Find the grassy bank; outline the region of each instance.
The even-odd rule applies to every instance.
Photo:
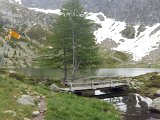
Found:
[[[48,112],[46,118],[46,120],[120,120],[119,114],[118,113],[112,105],[105,102],[100,101],[100,100],[86,98],[75,96],[77,95],[67,94],[57,93],[52,97],[48,98]]]
[[[136,81],[142,83],[138,85],[137,83],[137,87],[140,89],[137,89],[137,92],[145,96],[147,96],[151,98],[153,98],[157,97],[156,92],[158,90],[160,90],[160,74],[156,72],[152,72],[154,73],[149,73],[135,77],[134,76],[133,80],[138,80]]]
[[[37,92],[40,95],[45,95],[46,97],[47,109],[46,116],[45,120],[119,120],[121,119],[119,115],[117,110],[115,109],[113,105],[101,101],[96,99],[85,98],[76,96],[77,95],[70,94],[56,93],[52,93],[48,88],[43,85],[36,85],[26,84],[24,80],[22,80],[23,82],[14,78],[12,78],[5,74],[1,75],[0,73],[0,101],[1,99],[0,106],[0,120],[22,120],[25,118],[32,118],[32,112],[36,110],[37,110],[38,106],[37,104],[34,106],[27,106],[21,105],[16,102],[17,100],[21,95],[28,94],[28,90],[31,93]],[[5,113],[3,112],[8,110],[15,111],[16,115],[14,117],[12,113]]]
[[[30,87],[25,84],[14,79],[9,78],[5,79],[1,77],[0,78],[0,120],[23,120],[23,118],[28,117],[26,118],[31,118],[32,116],[32,110],[33,112],[36,108],[37,110],[37,106],[24,106],[17,103],[16,101],[22,94],[26,94],[26,90]],[[3,112],[7,111],[9,110],[13,111],[17,114],[14,116],[13,113],[5,113]]]

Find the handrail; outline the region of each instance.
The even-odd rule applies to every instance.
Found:
[[[69,83],[70,89],[71,92],[74,88],[75,87],[82,87],[82,89],[86,87],[93,89],[97,87],[95,86],[105,85],[109,85],[111,87],[115,87],[117,83],[118,84],[123,84],[128,85],[129,81],[127,79],[123,80],[117,80],[103,81],[94,82],[94,81],[82,83],[77,83],[71,82]]]

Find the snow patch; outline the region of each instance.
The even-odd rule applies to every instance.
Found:
[[[94,34],[98,43],[100,43],[107,38],[111,39],[117,43],[118,45],[118,47],[112,49],[116,50],[132,54],[133,55],[133,59],[134,61],[138,61],[142,59],[141,58],[147,55],[152,51],[158,48],[158,46],[157,42],[159,42],[160,40],[160,31],[159,31],[155,33],[151,36],[150,33],[160,25],[159,23],[153,26],[146,26],[146,30],[142,32],[141,32],[139,36],[136,36],[138,32],[138,29],[140,25],[133,26],[135,29],[135,34],[136,34],[134,39],[128,39],[123,37],[121,33],[121,31],[125,29],[126,27],[126,23],[124,22],[117,21],[114,19],[107,18],[102,12],[98,13],[89,13],[87,17],[87,18],[92,20],[96,22],[94,23],[100,24],[102,27],[95,31]],[[101,15],[104,19],[102,22],[98,17],[98,15]],[[119,41],[123,38],[124,42]]]
[[[49,9],[45,9],[33,8],[29,8],[27,9],[33,10],[39,12],[41,12],[47,14],[52,13],[50,14],[55,14],[60,15],[60,9],[53,10]]]
[[[133,55],[133,59],[134,61],[138,61],[142,59],[142,57],[146,56],[147,55],[152,51],[158,48],[159,44],[156,44],[160,42],[160,31],[158,31],[152,35],[150,35],[152,31],[156,29],[160,24],[158,22],[156,25],[152,26],[148,26],[144,27],[147,28],[137,36],[136,36],[138,33],[138,28],[141,26],[139,25],[132,26],[135,28],[135,38],[133,39],[128,39],[123,37],[121,33],[121,31],[125,29],[127,25],[126,24],[126,23],[121,21],[117,21],[114,19],[108,18],[101,12],[97,13],[93,13],[89,12],[91,13],[86,13],[87,15],[87,19],[93,20],[96,23],[102,26],[102,27],[95,31],[94,34],[98,44],[99,43],[100,43],[108,38],[113,40],[116,44],[117,42],[118,47],[112,48],[114,50],[120,51],[132,54]],[[28,9],[32,10],[45,13],[46,14],[50,14],[48,13],[60,15],[61,14],[60,9],[53,10],[49,9],[45,10],[45,9],[34,8],[30,8]],[[101,20],[99,16],[100,16],[105,20]],[[122,39],[123,41],[123,42],[121,41]],[[20,0],[16,0],[18,1]]]
[[[20,0],[15,0],[15,2],[19,2],[17,3],[22,4],[22,1]]]
[[[13,1],[9,0],[10,3],[13,3]]]

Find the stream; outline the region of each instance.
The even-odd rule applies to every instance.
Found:
[[[153,100],[147,97],[142,97],[141,95],[132,93],[124,96],[121,96],[109,98],[110,97],[106,98],[103,98],[102,100],[110,103],[114,104],[114,105],[121,113],[123,117],[123,120],[160,120],[160,114],[150,112],[148,109],[148,107],[151,103],[152,101]],[[104,94],[106,93],[100,92],[98,89],[96,92],[95,90],[95,95],[99,95]]]

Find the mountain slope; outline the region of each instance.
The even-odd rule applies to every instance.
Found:
[[[160,19],[159,17],[160,15],[159,2],[156,0],[127,0],[119,2],[118,0],[81,0],[82,4],[89,13],[87,18],[92,20],[96,23],[95,28],[96,29],[94,33],[98,43],[104,44],[102,41],[105,41],[105,44],[108,49],[120,51],[133,55],[133,61],[146,61],[147,63],[154,62],[156,64],[159,60],[159,55],[157,51],[159,51],[160,39],[160,24],[158,23]],[[47,17],[46,20],[51,20],[49,16],[55,14],[59,14],[59,9],[64,2],[64,0],[52,0],[48,1],[44,0],[8,0],[16,5],[20,5],[24,7],[28,7],[34,13],[38,13],[42,15],[42,13],[44,18]],[[32,25],[36,24],[37,20],[36,22],[31,21]],[[150,58],[156,58],[152,61]],[[39,21],[43,18],[39,17]],[[52,23],[50,21],[46,22],[47,23]],[[158,54],[152,54],[156,52]]]
[[[160,4],[159,0],[125,0],[121,1],[117,0],[81,0],[82,3],[86,10],[86,11],[91,12],[97,13],[98,12],[102,12],[109,18],[115,19],[118,21],[124,21],[128,24],[137,24],[139,23],[147,25],[152,25],[156,23],[160,22]],[[58,9],[61,7],[65,0],[9,0],[13,2],[18,1],[15,3],[21,3],[25,6],[28,7],[32,7],[44,9]]]
[[[5,0],[0,0],[0,10],[1,8],[0,15],[0,41],[1,45],[0,48],[0,66],[17,67],[28,67],[32,65],[32,60],[38,55],[37,53],[38,51],[37,46],[41,47],[43,42],[45,42],[46,38],[50,32],[49,32],[52,27],[53,22],[56,15],[54,14],[50,14],[46,15],[45,13],[37,12],[34,11],[17,4],[12,3]],[[12,38],[10,42],[5,41],[5,36],[9,29],[13,29],[13,30],[18,32],[22,36],[20,40],[15,40]]]
[[[137,61],[141,59],[143,57],[147,55],[152,51],[158,48],[160,41],[160,25],[158,22],[157,24],[152,26],[136,25],[128,25],[124,22],[116,21],[113,19],[108,18],[102,13],[90,13],[88,17],[89,19],[93,20],[98,24],[101,26],[98,30],[94,32],[95,35],[98,43],[99,42],[106,40],[107,40],[108,45],[111,41],[115,43],[116,44],[112,47],[110,46],[111,48],[115,50],[122,51],[132,54],[133,54],[133,60]]]

